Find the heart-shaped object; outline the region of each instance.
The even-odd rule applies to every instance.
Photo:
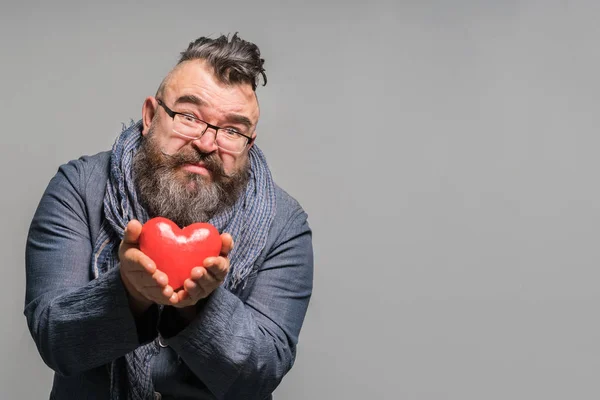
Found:
[[[164,272],[168,277],[170,286],[175,290],[181,288],[185,280],[189,278],[194,267],[201,266],[206,258],[220,255],[222,243],[219,232],[213,225],[206,223],[195,223],[182,229],[169,219],[161,217],[151,219],[144,224],[139,239],[140,250],[154,261],[158,269]]]

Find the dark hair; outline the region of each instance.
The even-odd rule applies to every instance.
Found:
[[[188,47],[181,55],[178,65],[186,61],[198,59],[204,60],[213,67],[217,78],[223,82],[232,84],[241,83],[249,83],[255,92],[261,75],[264,81],[263,86],[267,84],[267,79],[265,71],[263,67],[264,61],[260,56],[260,50],[255,44],[241,39],[236,32],[232,37],[222,35],[215,39],[205,37],[201,37],[190,43]]]

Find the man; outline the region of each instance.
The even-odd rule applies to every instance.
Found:
[[[155,96],[145,100],[140,121],[121,132],[111,151],[63,164],[43,195],[30,227],[26,251],[27,279],[25,313],[31,334],[45,363],[56,372],[51,399],[267,399],[294,363],[296,344],[312,291],[313,262],[311,236],[305,213],[295,200],[273,183],[265,158],[255,143],[259,111],[255,90],[260,76],[267,81],[258,47],[235,36],[215,39],[201,38],[191,43],[175,67],[162,82]],[[201,266],[196,267],[181,288],[170,287],[167,276],[139,248],[138,241],[143,223],[154,216],[168,217],[181,227],[200,221],[209,221],[221,232],[222,248],[220,256],[207,258]]]

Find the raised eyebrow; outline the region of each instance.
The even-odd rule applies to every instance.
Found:
[[[205,106],[206,102],[199,97],[194,95],[183,95],[179,97],[175,101],[174,105],[177,105],[183,103],[190,103],[199,106]]]
[[[253,125],[252,121],[247,117],[243,115],[237,114],[230,114],[226,115],[227,120],[233,123],[241,124],[245,126],[246,126],[247,129],[251,129]]]

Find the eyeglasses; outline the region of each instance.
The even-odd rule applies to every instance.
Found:
[[[157,99],[158,104],[163,107],[166,112],[174,121],[173,132],[187,139],[194,140],[200,139],[210,127],[215,131],[215,144],[221,149],[233,153],[241,153],[247,145],[253,140],[251,137],[241,133],[234,129],[217,127],[197,118],[191,114],[176,112],[167,107],[160,99]]]

